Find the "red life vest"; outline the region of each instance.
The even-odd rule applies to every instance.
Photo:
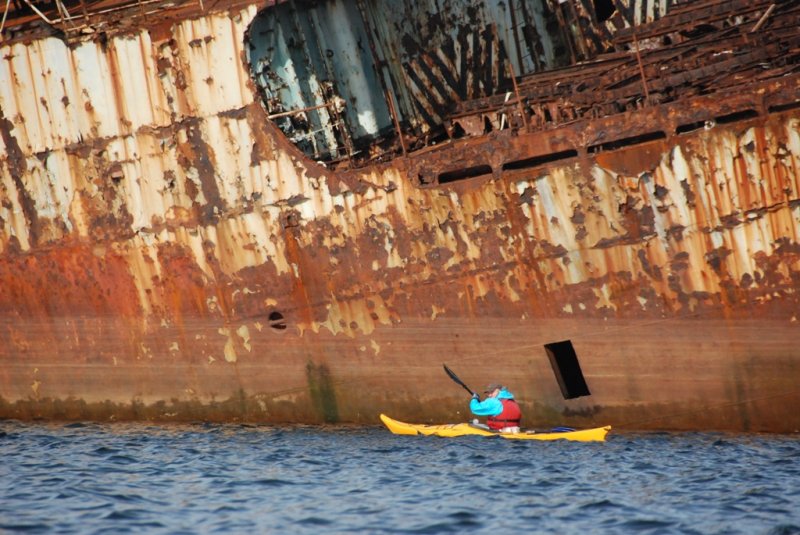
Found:
[[[487,424],[490,429],[497,430],[507,427],[514,427],[520,425],[521,417],[521,411],[519,406],[515,400],[511,399],[500,399],[499,401],[503,404],[503,409],[501,413],[495,416],[491,416],[487,418]]]

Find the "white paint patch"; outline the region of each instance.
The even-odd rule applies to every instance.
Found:
[[[237,360],[237,355],[235,351],[235,346],[234,341],[228,328],[221,328],[217,331],[222,335],[227,337],[227,339],[223,351],[225,360],[230,363],[235,363]]]
[[[616,309],[616,307],[611,300],[611,292],[608,284],[604,284],[599,288],[593,288],[593,291],[598,298],[597,306],[594,308],[599,309],[606,307],[613,309]]]
[[[248,352],[251,352],[251,346],[250,341],[251,341],[249,329],[246,325],[242,325],[236,331],[239,336],[243,341],[243,345]]]

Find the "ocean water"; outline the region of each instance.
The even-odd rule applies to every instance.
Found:
[[[222,425],[155,426],[143,424],[33,424],[0,421],[0,533],[546,533],[569,534],[615,533],[782,534],[800,533],[800,441],[797,436],[742,435],[687,433],[610,434],[606,443],[520,442],[478,437],[444,438],[395,436],[380,427],[289,427]]]

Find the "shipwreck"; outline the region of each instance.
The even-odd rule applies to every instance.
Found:
[[[466,419],[467,399],[440,369],[445,362],[471,384],[503,381],[521,402],[527,425],[613,426],[617,429],[709,429],[782,432],[800,431],[800,2],[760,0],[429,0],[418,2],[382,0],[4,0],[0,28],[0,419],[376,423],[380,411],[411,422],[456,421]]]

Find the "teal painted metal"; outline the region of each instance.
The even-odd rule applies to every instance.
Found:
[[[397,3],[386,0],[363,0],[355,3],[337,0],[319,3],[285,2],[264,10],[255,18],[248,35],[249,62],[268,111],[286,136],[311,158],[328,161],[365,151],[396,134],[391,112],[394,108],[400,128],[413,139],[446,135],[443,123],[459,103],[513,90],[512,77],[570,64],[567,35],[545,3],[538,0],[507,2],[496,0],[478,4],[464,0],[441,4],[434,2]]]

